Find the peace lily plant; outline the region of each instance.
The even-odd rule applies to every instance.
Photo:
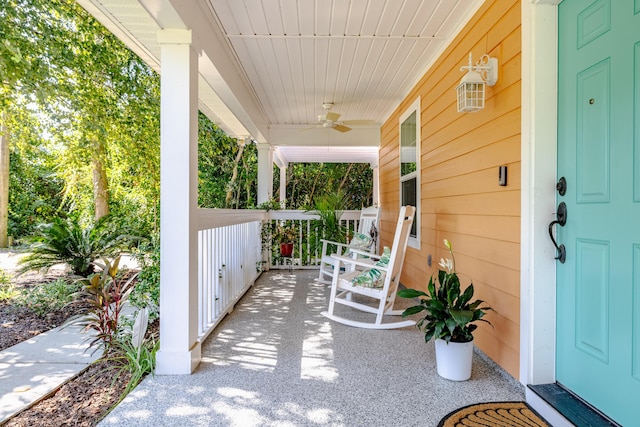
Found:
[[[441,259],[439,264],[441,269],[437,273],[437,282],[431,275],[428,286],[428,293],[413,289],[400,290],[397,295],[403,298],[420,298],[419,305],[408,307],[401,316],[405,317],[425,311],[426,315],[415,325],[425,333],[425,341],[429,342],[432,338],[452,342],[463,343],[473,341],[473,331],[477,328],[476,321],[491,323],[483,318],[486,310],[492,310],[487,306],[480,306],[485,302],[479,299],[472,302],[474,291],[472,282],[461,294],[460,282],[455,269],[455,258],[451,243],[445,238],[444,243],[451,254],[451,258]]]

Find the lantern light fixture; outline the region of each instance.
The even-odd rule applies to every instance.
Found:
[[[474,66],[471,53],[469,53],[469,61],[468,66],[464,66],[459,69],[462,71],[467,70],[456,89],[457,93],[457,112],[474,112],[484,108],[485,92],[485,85],[494,86],[498,78],[498,62],[497,58],[492,58],[487,54],[483,54],[478,62]]]

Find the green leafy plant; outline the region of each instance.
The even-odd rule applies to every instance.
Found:
[[[156,354],[159,348],[159,341],[153,337],[144,341],[140,347],[134,346],[129,340],[123,339],[114,341],[113,345],[114,351],[113,355],[107,358],[115,361],[116,368],[119,372],[114,377],[114,383],[124,370],[129,372],[131,376],[129,381],[119,400],[116,404],[120,402],[129,392],[133,390],[146,374],[153,373],[155,368]]]
[[[0,302],[10,300],[14,298],[19,294],[15,286],[11,283],[11,279],[10,275],[6,273],[3,269],[0,269]]]
[[[290,243],[295,241],[298,235],[295,225],[292,221],[283,221],[277,225],[276,230],[273,236],[273,240],[279,243]]]
[[[327,194],[317,199],[312,209],[307,212],[318,215],[319,219],[314,221],[314,228],[320,231],[317,236],[312,234],[311,244],[313,248],[321,249],[322,244],[321,239],[342,243],[346,243],[348,230],[339,222],[346,205],[346,196],[341,192]]]
[[[281,208],[280,202],[273,197],[271,197],[266,201],[262,203],[261,203],[256,206],[256,209],[269,211],[272,210],[280,210]]]
[[[52,223],[41,225],[37,234],[30,239],[31,243],[28,249],[30,253],[19,261],[19,274],[32,270],[46,270],[57,264],[64,263],[70,265],[73,273],[80,276],[87,277],[95,272],[95,260],[100,257],[111,257],[128,247],[137,238],[117,233],[107,217],[103,218],[97,222],[86,227],[81,226],[77,218],[73,217],[66,219],[55,218]]]
[[[148,243],[140,245],[134,255],[141,269],[137,277],[137,281],[134,288],[130,294],[129,301],[133,306],[141,309],[146,308],[149,310],[149,319],[152,321],[159,318],[160,277],[160,246],[157,238]]]
[[[402,313],[402,317],[413,315],[424,311],[428,313],[415,325],[425,333],[426,343],[432,339],[442,339],[448,342],[469,342],[473,340],[473,333],[478,326],[473,322],[480,321],[491,323],[483,318],[486,310],[492,310],[487,306],[480,307],[485,301],[480,300],[471,301],[475,292],[472,283],[461,293],[460,281],[455,270],[455,258],[450,242],[445,239],[444,243],[450,252],[452,259],[441,259],[440,264],[441,268],[437,274],[437,281],[431,276],[428,285],[428,293],[413,289],[405,289],[398,291],[397,296],[404,298],[420,298],[419,305],[409,307]]]
[[[154,372],[156,360],[155,356],[159,348],[159,341],[154,333],[147,336],[148,313],[145,308],[139,311],[134,323],[127,323],[128,327],[120,334],[118,334],[110,349],[110,354],[106,359],[114,362],[112,369],[117,371],[114,377],[114,383],[124,372],[128,372],[130,376],[129,380],[120,398],[116,404],[120,402],[142,379],[146,375]]]
[[[11,283],[11,275],[4,270],[2,269],[0,269],[0,285],[7,285]]]
[[[0,302],[7,301],[9,301],[15,298],[19,295],[19,293],[16,287],[12,284],[4,284],[0,283]]]
[[[88,313],[72,317],[65,323],[83,326],[87,330],[94,330],[96,334],[89,344],[92,347],[101,345],[106,351],[111,347],[119,330],[121,311],[132,289],[137,274],[125,275],[119,274],[119,268],[120,256],[116,256],[112,263],[107,259],[103,259],[104,264],[99,265],[102,270],[86,279],[79,280],[83,288],[74,295],[73,303],[90,306]]]
[[[52,311],[56,311],[60,310],[73,301],[74,295],[79,289],[79,284],[76,282],[69,282],[62,278],[59,278],[51,282],[43,283],[31,288],[21,290],[15,300],[16,305],[28,308],[40,317],[44,317]]]

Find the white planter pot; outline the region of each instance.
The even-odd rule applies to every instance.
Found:
[[[467,380],[471,377],[473,348],[473,342],[462,343],[448,342],[438,338],[435,342],[437,373],[444,378],[455,381],[463,381]]]

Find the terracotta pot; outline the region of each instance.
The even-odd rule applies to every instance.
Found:
[[[281,243],[280,246],[280,255],[283,257],[291,257],[293,253],[294,244],[292,243]]]
[[[438,338],[435,342],[437,373],[444,378],[455,381],[463,381],[468,380],[471,376],[473,348],[473,342],[460,343],[454,342],[447,342]]]

